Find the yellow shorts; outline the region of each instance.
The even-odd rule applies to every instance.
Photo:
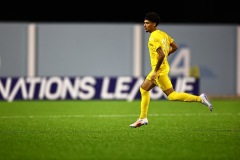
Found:
[[[164,91],[173,87],[170,79],[168,75],[168,73],[158,73],[157,75],[154,83],[159,86],[162,90],[163,91]],[[146,79],[151,80],[151,76],[153,72],[154,71],[151,71],[146,78]]]

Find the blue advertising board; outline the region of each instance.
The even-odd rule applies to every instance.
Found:
[[[49,77],[0,77],[0,100],[6,101],[23,100],[95,100],[126,100],[130,101],[141,98],[140,95],[139,88],[145,77],[117,76],[119,77],[93,77],[89,76],[77,77],[64,77],[53,76]],[[199,79],[194,77],[172,77],[171,80],[175,91],[180,92],[185,92],[197,95],[199,94]],[[165,99],[167,98],[160,88],[156,86],[150,92],[151,99]]]

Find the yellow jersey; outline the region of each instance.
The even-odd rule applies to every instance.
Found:
[[[160,73],[165,73],[169,72],[170,69],[169,64],[167,58],[168,58],[168,54],[170,49],[170,45],[174,40],[173,38],[169,36],[166,32],[159,30],[155,30],[150,34],[148,42],[149,53],[150,55],[150,59],[152,70],[154,70],[156,65],[158,61],[158,55],[157,50],[160,46],[165,55],[165,57],[159,69]]]

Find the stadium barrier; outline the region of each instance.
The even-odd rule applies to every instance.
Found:
[[[86,76],[74,77],[66,77],[53,76],[49,77],[0,77],[0,100],[10,102],[16,100],[92,100],[96,99],[105,100],[126,100],[130,101],[141,98],[140,95],[139,88],[145,77],[120,76],[116,77],[107,77],[109,76],[101,77]],[[196,77],[173,77],[171,78],[174,89],[178,92],[185,92],[194,94],[199,95],[199,79]],[[151,91],[151,99],[166,99],[165,95],[159,87],[154,87]]]

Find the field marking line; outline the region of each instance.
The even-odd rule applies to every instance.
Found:
[[[23,116],[19,115],[13,116],[0,116],[0,119],[18,119],[31,118],[29,119],[38,118],[110,118],[127,117],[136,117],[140,115],[138,114],[132,114],[118,115],[114,114],[110,115],[105,115],[99,114],[101,115],[29,115]],[[148,114],[148,117],[159,117],[163,116],[168,117],[185,116],[233,116],[235,115],[240,116],[240,113],[204,113],[186,113],[180,114],[182,113],[175,114],[177,113],[169,113],[167,114]]]

